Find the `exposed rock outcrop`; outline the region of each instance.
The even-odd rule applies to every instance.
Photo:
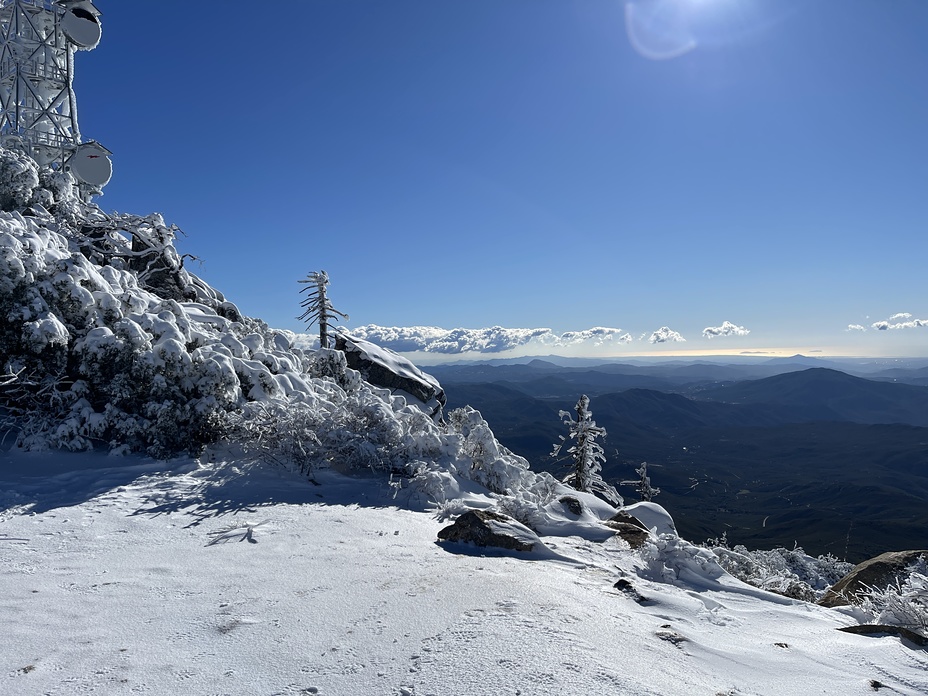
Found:
[[[447,402],[443,389],[435,378],[421,371],[409,361],[393,352],[366,341],[338,333],[335,337],[335,348],[344,353],[349,367],[358,371],[367,382],[394,391],[398,390],[407,393],[425,404],[432,415],[436,415]]]
[[[608,527],[615,530],[617,536],[626,541],[631,549],[636,549],[641,547],[650,537],[650,533],[637,525],[610,520],[603,523]]]
[[[533,551],[538,540],[536,535],[527,527],[513,519],[501,514],[483,510],[472,510],[463,514],[451,525],[439,531],[438,538],[444,541],[471,543],[481,547],[494,547],[525,552]]]
[[[609,522],[622,523],[635,526],[647,532],[648,530],[644,523],[637,518],[620,509],[614,516],[609,519]]]
[[[928,550],[911,550],[896,552],[887,552],[855,566],[851,572],[832,586],[818,602],[822,606],[831,607],[844,606],[852,603],[869,588],[883,589],[899,580],[904,580],[907,568],[921,556],[928,556]]]
[[[578,516],[582,515],[584,511],[583,505],[579,499],[573,496],[568,496],[566,495],[559,498],[559,502],[572,514]]]
[[[649,530],[647,530],[642,522],[636,518],[623,511],[619,511],[611,518],[603,523],[608,527],[616,531],[616,535],[626,541],[631,549],[636,549],[641,547],[650,536]]]
[[[837,630],[849,633],[861,635],[897,635],[917,645],[924,647],[928,646],[928,638],[925,637],[909,629],[899,626],[879,624],[865,624],[853,626],[842,627]]]

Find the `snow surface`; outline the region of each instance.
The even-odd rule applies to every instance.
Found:
[[[677,533],[672,517],[663,507],[655,503],[642,501],[623,508],[624,512],[628,513],[643,523],[648,529],[655,530],[657,534],[671,534],[676,535]]]
[[[714,694],[747,695],[870,694],[875,679],[893,694],[928,694],[928,654],[894,638],[850,635],[835,629],[855,623],[847,614],[765,593],[701,565],[686,542],[664,534],[637,554],[614,538],[598,543],[575,536],[543,536],[545,554],[519,554],[435,541],[443,525],[415,490],[391,486],[381,477],[343,477],[331,471],[318,472],[319,486],[285,471],[219,457],[165,461],[83,454],[9,452],[0,456],[0,605],[0,693],[22,696],[92,694],[192,694],[463,695]],[[567,526],[572,533],[599,523],[593,512]],[[466,501],[489,501],[489,496],[464,480]],[[644,601],[613,587],[620,578],[630,581]]]

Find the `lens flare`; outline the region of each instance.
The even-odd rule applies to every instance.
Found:
[[[668,60],[682,56],[700,47],[719,47],[743,40],[782,21],[793,11],[789,3],[756,5],[742,0],[625,0],[625,26],[628,39],[634,49],[643,57],[653,60]]]
[[[627,2],[625,8],[626,29],[629,41],[635,50],[644,57],[653,60],[669,60],[683,55],[694,49],[698,44],[690,29],[691,6],[679,0],[656,0],[651,2]]]

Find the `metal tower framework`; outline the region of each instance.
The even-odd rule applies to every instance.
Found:
[[[0,0],[0,134],[6,142],[17,139],[31,156],[41,165],[63,166],[74,154],[81,140],[77,117],[76,97],[72,86],[75,50],[94,48],[99,38],[98,10],[86,0]]]

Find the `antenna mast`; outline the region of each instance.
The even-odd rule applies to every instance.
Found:
[[[75,174],[85,201],[100,193],[112,175],[111,152],[95,141],[82,142],[77,116],[76,96],[73,88],[74,53],[79,50],[93,50],[101,38],[100,11],[88,0],[0,0],[0,137],[4,146],[20,149],[30,155],[39,165],[68,170]]]

